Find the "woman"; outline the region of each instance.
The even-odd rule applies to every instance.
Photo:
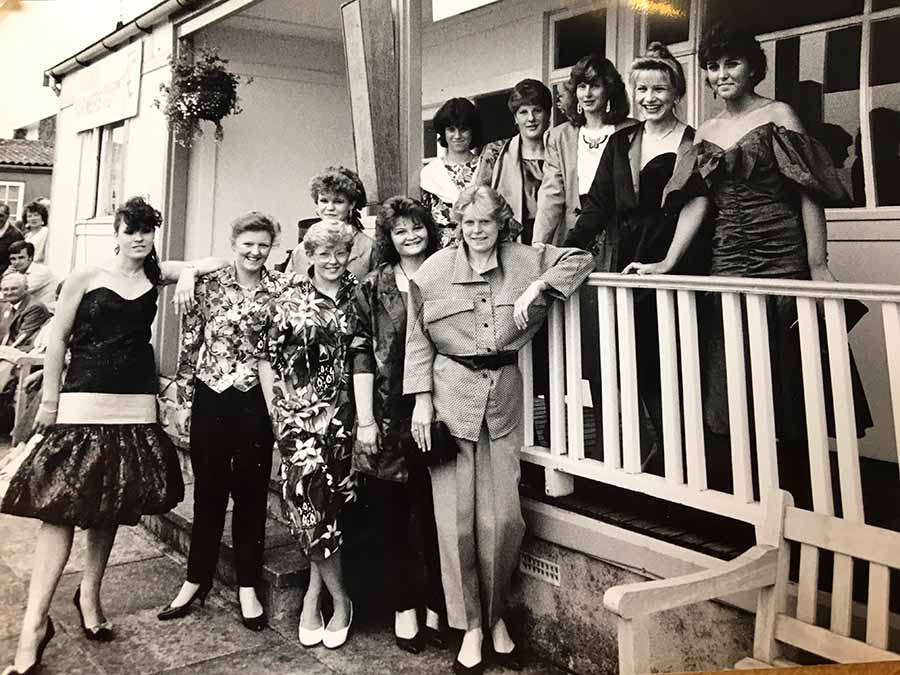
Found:
[[[176,376],[179,404],[190,412],[190,456],[194,477],[194,514],[186,581],[172,603],[157,615],[160,621],[187,616],[195,599],[202,604],[212,585],[230,494],[234,502],[232,522],[238,592],[243,626],[251,630],[262,630],[267,622],[255,589],[261,578],[265,536],[266,504],[274,438],[258,377],[255,351],[271,300],[283,286],[281,274],[268,272],[264,265],[280,232],[280,224],[260,212],[250,212],[231,222],[232,264],[199,280],[195,307],[183,316],[179,365]]]
[[[578,60],[564,86],[567,123],[551,128],[546,134],[544,171],[538,198],[534,234],[534,242],[561,245],[576,221],[586,195],[589,190],[609,138],[618,130],[634,125],[636,121],[628,117],[629,103],[624,82],[611,62],[598,54],[590,54]],[[590,386],[598,447],[602,438],[600,407],[600,370],[596,352],[599,336],[597,295],[595,289],[584,287],[580,295],[582,338],[582,374]],[[600,254],[595,257],[595,268],[601,270],[609,269],[609,261]],[[599,251],[599,245],[594,245],[589,250]]]
[[[340,551],[343,539],[340,516],[345,505],[355,500],[355,480],[351,468],[352,432],[355,414],[351,393],[350,344],[357,326],[353,300],[358,280],[346,270],[355,233],[350,225],[318,222],[309,229],[302,244],[312,267],[306,275],[295,275],[285,289],[270,303],[268,320],[261,341],[259,376],[282,461],[281,468],[283,507],[293,533],[310,562],[310,580],[303,602],[298,631],[301,644],[308,647],[321,643],[332,649],[345,643],[352,620],[352,605],[344,586]],[[321,597],[323,585],[332,597],[334,613],[326,626],[321,615]]]
[[[514,220],[521,226],[517,237],[523,244],[531,244],[537,208],[537,195],[542,181],[545,149],[544,136],[551,121],[552,93],[542,82],[532,79],[524,79],[515,85],[510,94],[507,105],[519,131],[515,137],[490,143],[484,147],[477,183],[490,185],[502,195],[513,210]]]
[[[699,127],[692,150],[679,161],[667,191],[667,206],[684,203],[672,242],[660,263],[631,263],[624,271],[642,274],[671,273],[697,234],[710,206],[714,207],[710,273],[714,275],[835,281],[827,265],[826,226],[823,205],[844,199],[844,189],[824,146],[807,135],[790,105],[761,96],[754,91],[766,74],[766,56],[753,35],[718,25],[702,38],[700,54],[708,85],[726,104],[722,112]],[[793,299],[780,297],[769,299],[769,336],[772,361],[776,435],[779,441],[779,468],[783,472],[782,484],[793,492],[798,505],[809,505],[809,473],[798,335],[791,327],[798,317]],[[712,438],[708,444],[711,482],[721,489],[731,490],[728,406],[721,304],[717,302],[704,325],[705,343],[703,382],[704,419]],[[861,385],[856,387],[857,432],[861,435],[872,423]]]
[[[644,119],[642,123],[625,128],[612,135],[601,160],[575,226],[565,239],[565,245],[590,250],[601,235],[604,249],[597,272],[620,272],[629,261],[664,256],[674,232],[677,214],[664,211],[662,203],[663,190],[671,178],[677,157],[686,155],[692,145],[695,131],[676,117],[675,109],[687,90],[682,66],[661,43],[652,43],[646,53],[632,64],[630,76],[634,102]],[[659,372],[659,352],[655,297],[648,293],[636,295],[635,311],[639,389],[658,440],[662,439],[662,411]]]
[[[456,223],[452,222],[452,207],[463,189],[486,178],[480,170],[480,156],[477,151],[482,147],[482,124],[480,115],[474,104],[466,98],[451,98],[437,110],[433,120],[434,130],[437,135],[440,146],[446,149],[444,156],[434,158],[421,169],[420,180],[422,202],[431,210],[435,221],[440,228],[441,248],[456,243]]]
[[[46,243],[48,230],[47,226],[49,214],[47,207],[39,201],[33,201],[25,206],[24,213],[24,239],[34,245],[35,251],[33,262],[44,263],[46,255]]]
[[[181,277],[178,297],[188,307],[192,300],[194,274],[216,269],[223,263],[211,258],[196,264],[158,261],[153,244],[154,232],[161,223],[160,213],[139,197],[133,197],[117,210],[114,221],[115,255],[109,263],[77,269],[65,281],[54,317],[45,358],[42,401],[34,423],[37,433],[21,451],[13,453],[0,471],[0,512],[43,520],[38,535],[28,601],[14,665],[6,673],[34,673],[55,630],[47,610],[69,556],[75,525],[87,530],[87,555],[83,576],[74,598],[86,639],[107,642],[115,637],[101,609],[99,590],[118,524],[136,525],[143,514],[166,513],[183,498],[183,484],[175,448],[156,420],[157,373],[150,337],[157,306],[157,287]],[[59,385],[67,346],[72,355],[63,385]]]
[[[572,295],[593,269],[590,255],[585,252],[548,246],[538,249],[508,241],[512,211],[501,195],[488,186],[475,186],[462,191],[453,211],[460,223],[461,246],[436,252],[421,267],[410,284],[410,303],[403,393],[416,395],[411,427],[414,440],[426,453],[431,449],[430,425],[435,416],[444,421],[460,447],[456,459],[430,469],[449,626],[466,632],[453,671],[457,673],[482,672],[482,615],[487,618],[497,662],[510,667],[521,667],[520,655],[502,619],[524,529],[518,494],[519,470],[518,453],[522,445],[521,378],[517,365],[517,351],[532,338],[545,317],[550,299]]]
[[[364,185],[356,173],[344,167],[328,167],[310,181],[310,190],[318,218],[328,221],[347,223],[353,227],[353,237],[347,269],[359,279],[368,274],[375,267],[374,243],[371,237],[364,233],[360,213],[367,204],[367,198]],[[294,273],[303,277],[307,276],[312,263],[307,256],[301,239],[291,255],[291,269]]]
[[[395,639],[400,648],[412,653],[421,652],[423,633],[432,642],[440,642],[440,613],[443,604],[433,507],[428,473],[421,464],[407,459],[409,430],[414,398],[403,394],[403,382],[409,281],[422,264],[438,247],[438,233],[430,211],[417,201],[404,197],[392,197],[384,203],[377,222],[378,267],[362,281],[357,291],[358,332],[353,344],[353,378],[357,415],[356,444],[353,459],[354,468],[367,476],[364,501],[373,517],[374,526],[385,546],[384,557],[393,566],[388,574],[389,594],[395,606]],[[416,609],[425,607],[425,632],[420,633]],[[417,554],[423,552],[424,570],[417,565]]]

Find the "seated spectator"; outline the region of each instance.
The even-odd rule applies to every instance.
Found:
[[[24,239],[34,245],[35,251],[34,258],[36,262],[44,262],[46,253],[46,242],[47,240],[49,211],[45,205],[39,201],[35,200],[26,205],[24,211]]]
[[[4,274],[19,273],[25,276],[27,281],[27,291],[30,297],[45,305],[52,313],[55,302],[57,281],[48,266],[34,261],[35,249],[34,245],[28,241],[15,241],[9,247],[9,267]]]
[[[0,280],[0,299],[6,304],[0,312],[0,391],[2,396],[11,400],[11,382],[14,378],[16,364],[18,360],[16,352],[27,352],[32,349],[35,337],[39,330],[49,319],[50,313],[43,304],[29,297],[26,291],[26,277],[19,273],[9,273]],[[16,348],[10,351],[9,347]]]
[[[14,242],[22,240],[23,236],[20,231],[16,228],[14,223],[10,221],[10,209],[8,205],[4,204],[0,204],[0,276],[4,273],[9,265],[9,259],[8,248]]]

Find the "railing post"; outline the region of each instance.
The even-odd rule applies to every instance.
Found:
[[[618,366],[616,331],[616,313],[614,288],[605,286],[597,286],[598,304],[599,344],[601,373],[601,397],[603,446],[603,462],[607,466],[616,470],[622,466],[621,457],[619,417]],[[599,402],[592,401],[595,413]]]
[[[684,395],[684,421],[688,484],[697,491],[707,489],[707,481],[701,384],[697,319],[696,294],[692,291],[677,291],[679,332],[682,362],[682,375]]]
[[[684,468],[682,456],[682,430],[680,408],[678,353],[676,341],[676,324],[675,297],[673,292],[668,290],[656,290],[657,322],[659,333],[660,377],[663,422],[662,447],[664,457],[666,481],[679,485],[684,483]]]
[[[563,317],[564,310],[562,303],[552,303],[548,318],[550,373],[550,388],[551,456],[563,456],[567,454],[565,407],[565,367]],[[545,491],[548,496],[556,497],[571,494],[574,490],[574,478],[570,475],[562,473],[554,467],[546,467],[545,472]],[[569,358],[580,358],[579,354]]]
[[[567,402],[568,456],[574,459],[583,459],[585,450],[584,443],[584,415],[582,377],[582,365],[581,361],[582,349],[580,317],[580,299],[579,294],[575,292],[567,301],[565,305],[565,328],[566,350],[568,357],[566,361],[566,390]],[[592,402],[595,407],[597,402]]]
[[[767,303],[767,296],[759,295],[748,295],[746,299],[747,307],[747,323],[750,347],[754,424],[758,462],[760,495],[761,501],[765,504],[769,496],[779,485],[774,418],[774,411],[770,348],[768,328]]]
[[[641,472],[640,411],[637,382],[636,351],[633,289],[620,287],[616,289],[616,297],[620,363],[620,381],[622,416],[622,438],[623,466],[626,472],[636,474]]]
[[[523,346],[518,355],[518,360],[522,381],[523,413],[523,446],[528,447],[535,445],[534,432],[534,392],[533,379],[534,375],[532,343],[530,341]]]
[[[721,297],[726,365],[726,377],[733,484],[735,497],[746,503],[753,501],[750,455],[750,448],[743,324],[741,306],[741,296],[736,293],[723,293]]]

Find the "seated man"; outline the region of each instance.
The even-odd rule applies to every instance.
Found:
[[[34,262],[35,248],[31,242],[25,241],[15,241],[9,247],[9,256],[10,266],[4,274],[21,273],[27,278],[27,291],[30,296],[41,303],[52,312],[52,308],[55,303],[57,281],[47,265]]]
[[[0,310],[0,392],[7,390],[7,386],[13,378],[16,358],[9,358],[15,350],[25,352],[32,348],[34,339],[38,331],[50,319],[50,313],[43,304],[29,297],[26,290],[26,277],[17,272],[4,275],[0,281],[0,299],[4,304]],[[16,350],[3,349],[6,347],[14,347]]]

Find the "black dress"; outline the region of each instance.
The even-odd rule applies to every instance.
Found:
[[[807,192],[822,205],[837,205],[846,200],[845,190],[824,147],[816,139],[768,122],[751,130],[727,149],[703,139],[677,165],[666,199],[667,207],[699,194],[707,194],[714,209],[711,249],[711,275],[763,278],[810,279],[805,232],[800,211],[800,190]],[[807,436],[796,303],[792,297],[770,296],[767,305],[775,416],[776,438],[796,442]],[[722,330],[721,304],[716,296],[709,302],[703,325],[703,399],[705,423],[711,432],[727,435],[729,428],[724,336]],[[850,359],[857,433],[861,437],[873,422],[852,353]],[[834,435],[832,396],[826,395],[826,409],[829,434]],[[826,394],[830,393],[824,335],[822,339]]]
[[[158,423],[102,423],[54,424],[44,436],[37,435],[11,452],[0,467],[0,512],[36,518],[49,523],[87,528],[137,524],[142,515],[163,513],[174,507],[185,495],[176,449]],[[107,287],[98,287],[85,293],[77,310],[68,347],[72,357],[60,392],[112,395],[155,395],[159,390],[150,329],[157,310],[157,288],[152,288],[137,298],[127,300]],[[98,419],[102,420],[109,410],[97,410]]]

